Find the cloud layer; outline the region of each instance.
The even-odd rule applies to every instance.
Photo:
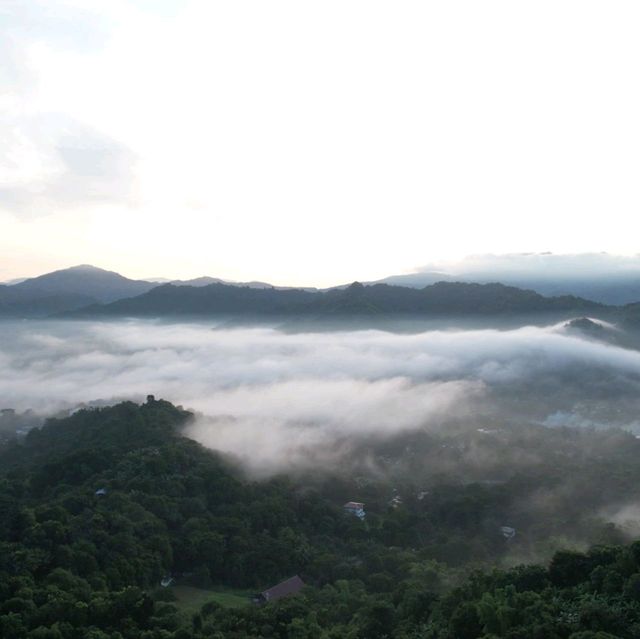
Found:
[[[0,354],[0,407],[32,408],[45,414],[95,400],[141,399],[149,392],[202,413],[189,434],[208,445],[242,457],[257,470],[270,470],[286,459],[291,466],[308,462],[309,451],[323,447],[327,454],[334,453],[350,439],[379,438],[417,429],[434,429],[491,415],[506,419],[542,421],[551,415],[550,426],[558,423],[558,411],[564,411],[573,425],[601,423],[600,414],[613,415],[616,425],[633,426],[631,415],[637,414],[640,385],[640,353],[594,342],[566,333],[562,326],[508,330],[432,331],[411,335],[372,331],[285,334],[273,328],[232,329],[194,324],[170,325],[148,322],[89,323],[39,322],[4,322]]]
[[[640,271],[640,255],[616,255],[603,252],[576,254],[556,254],[548,252],[540,253],[513,253],[497,255],[487,254],[471,255],[459,261],[428,264],[421,269],[427,272],[442,271],[455,276],[470,277],[476,275],[515,280],[524,278],[547,279],[569,279],[588,280],[594,278],[618,278],[628,276],[637,278]]]

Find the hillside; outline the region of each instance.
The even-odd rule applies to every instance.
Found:
[[[302,308],[313,300],[313,294],[297,289],[283,291],[272,289],[258,289],[216,283],[201,286],[166,284],[155,288],[143,295],[105,305],[95,305],[71,314],[77,316],[116,316],[211,315],[220,313],[247,314],[273,314],[290,312],[291,309]]]
[[[212,284],[223,284],[238,287],[258,289],[268,289],[291,290],[297,287],[285,286],[275,286],[266,282],[258,281],[240,282],[221,279],[208,276],[204,276],[187,280],[171,280],[163,282],[179,286],[185,286],[200,287]],[[303,290],[318,290],[315,288],[305,286]]]
[[[163,285],[137,297],[103,305],[96,305],[77,311],[74,316],[156,316],[233,314],[238,315],[356,316],[387,315],[505,315],[539,313],[563,313],[607,310],[605,306],[575,297],[546,298],[534,292],[496,284],[472,284],[441,282],[419,289],[379,284],[368,286],[355,282],[346,288],[324,291],[264,289],[231,286],[218,283],[199,287]]]
[[[72,292],[55,293],[43,291],[36,292],[20,289],[18,285],[0,285],[0,317],[42,317],[83,307],[94,302],[95,297]]]
[[[153,288],[157,284],[139,280],[131,280],[117,273],[86,265],[82,265],[49,273],[22,281],[16,284],[0,286],[0,314],[21,317],[43,316],[75,309],[94,303],[108,303],[116,300],[141,294]]]
[[[630,434],[531,429],[437,437],[420,434],[368,448],[369,454],[397,471],[404,458],[416,469],[397,476],[361,469],[357,477],[347,468],[326,471],[326,476],[250,480],[232,462],[180,435],[192,416],[164,401],[151,400],[141,406],[127,402],[108,408],[85,410],[32,431],[23,442],[0,450],[0,636],[21,639],[250,639],[429,639],[556,637],[560,639],[634,638],[640,619],[640,553],[637,545],[596,547],[587,553],[558,551],[548,567],[531,565],[502,570],[488,570],[500,557],[519,557],[536,538],[542,544],[570,543],[581,525],[588,539],[611,543],[625,538],[617,527],[593,516],[614,495],[625,501],[636,495],[638,441]],[[461,450],[474,451],[469,460],[484,457],[499,445],[501,481],[461,481],[462,464],[454,471],[429,475],[429,457],[455,459]],[[236,593],[259,591],[298,573],[308,586],[296,597],[255,607]],[[353,497],[367,502],[364,522],[342,511],[342,504]],[[176,587],[161,588],[163,577],[173,577]],[[616,473],[602,474],[605,467],[616,468]]]
[[[500,282],[507,285],[532,290],[546,296],[573,295],[605,304],[621,305],[640,301],[640,268],[632,260],[624,261],[605,255],[579,255],[569,256],[545,254],[539,255],[481,256],[475,265],[472,260],[462,262],[453,268],[453,272],[442,272],[427,270],[387,277],[372,283],[382,283],[419,288],[440,281],[461,281],[473,283]]]
[[[126,297],[138,295],[153,288],[156,284],[146,281],[129,279],[115,272],[102,269],[89,265],[79,265],[25,280],[12,286],[12,290],[34,295],[55,294],[69,294],[84,295],[105,303]]]
[[[512,315],[536,313],[607,313],[609,309],[603,304],[572,295],[547,296],[530,289],[496,282],[474,283],[455,281],[439,273],[427,273],[393,277],[382,283],[361,284],[357,282],[347,286],[321,290],[310,288],[274,287],[262,282],[234,283],[208,277],[165,283],[132,280],[113,272],[83,265],[50,273],[9,285],[0,285],[0,317],[16,317],[20,318],[56,316],[94,317],[105,316],[210,316],[214,315],[255,316],[355,317],[370,316],[436,316],[440,315],[473,316]],[[631,310],[626,315],[635,316]]]

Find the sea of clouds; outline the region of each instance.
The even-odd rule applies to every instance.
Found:
[[[608,345],[566,331],[562,325],[501,330],[432,330],[411,334],[366,330],[319,332],[283,332],[271,327],[231,328],[206,324],[170,324],[151,321],[85,322],[25,321],[0,323],[0,408],[31,409],[45,415],[93,401],[141,400],[149,393],[199,413],[188,434],[207,445],[239,456],[258,469],[267,469],[288,459],[292,465],[304,461],[299,451],[350,437],[386,437],[399,432],[440,427],[454,420],[465,420],[490,405],[525,405],[514,418],[529,418],[527,404],[535,405],[536,418],[546,418],[565,414],[570,425],[591,424],[592,418],[578,415],[572,407],[594,401],[633,404],[640,395],[640,352]]]

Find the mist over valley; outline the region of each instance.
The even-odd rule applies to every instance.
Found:
[[[224,584],[238,588],[276,582],[292,570],[318,586],[337,578],[361,580],[367,588],[381,589],[374,558],[387,553],[400,578],[428,566],[433,572],[430,590],[443,593],[465,579],[471,566],[501,566],[505,571],[522,562],[546,565],[558,551],[585,552],[594,544],[629,544],[640,529],[640,419],[640,357],[635,330],[595,317],[579,316],[550,323],[535,313],[529,325],[524,317],[388,318],[376,324],[356,316],[327,322],[220,318],[183,322],[154,319],[70,320],[5,320],[0,323],[0,461],[13,478],[30,471],[33,492],[43,497],[67,490],[106,491],[104,499],[125,498],[155,510],[143,495],[171,489],[162,477],[177,472],[172,482],[195,481],[186,470],[171,470],[173,449],[196,442],[237,481],[260,490],[292,491],[288,500],[320,500],[338,527],[349,524],[348,530],[325,529],[335,548],[321,561],[325,539],[298,528],[307,516],[299,512],[290,523],[312,549],[309,556],[266,564],[251,576],[235,565],[237,533],[222,533],[226,550],[201,564],[200,551],[179,549],[193,534],[193,514],[176,529],[174,560],[162,560],[179,585],[209,594]],[[351,499],[364,504],[363,522],[349,520],[339,509]],[[254,523],[274,535],[284,534],[278,524]],[[94,451],[103,450],[99,475],[93,476]],[[149,472],[152,483],[138,484]],[[200,457],[196,449],[179,454]]]
[[[276,325],[233,326],[222,319],[210,322],[172,323],[151,320],[2,322],[2,405],[20,411],[31,409],[43,414],[76,407],[90,401],[112,402],[124,399],[142,400],[150,392],[212,417],[224,415],[237,419],[274,420],[275,428],[314,423],[330,432],[392,433],[405,429],[429,428],[457,408],[479,415],[491,409],[509,419],[541,422],[560,411],[590,424],[596,414],[610,414],[601,424],[635,429],[640,360],[633,334],[600,320],[577,320],[549,325],[494,328],[450,325],[445,319],[427,326],[397,322],[402,332],[388,330],[354,329],[351,322],[318,332],[300,325],[296,331]]]
[[[155,0],[3,0],[0,9],[0,639],[640,639],[640,189],[639,3],[629,2],[343,2]]]
[[[634,541],[640,530],[640,312],[637,304],[612,305],[568,295],[552,297],[505,284],[441,281],[418,288],[388,284],[356,284],[324,290],[202,280],[161,284],[138,282],[91,267],[78,267],[4,287],[4,318],[0,320],[0,460],[11,483],[27,481],[31,504],[57,498],[65,513],[77,493],[101,498],[99,509],[109,521],[111,499],[125,500],[133,520],[141,507],[159,526],[171,552],[160,557],[134,532],[128,544],[150,557],[138,580],[160,607],[165,597],[178,602],[168,610],[178,627],[192,598],[212,602],[231,587],[240,618],[257,614],[246,608],[248,588],[262,588],[285,579],[273,592],[311,582],[306,606],[319,611],[317,599],[342,582],[363,589],[352,604],[361,607],[426,590],[434,600],[410,622],[421,628],[421,614],[436,615],[475,567],[520,571],[519,565],[549,566],[549,580],[563,552],[581,562],[603,544],[617,548]],[[217,612],[201,612],[212,624],[237,623],[225,603]],[[5,526],[21,528],[21,510],[9,509]],[[214,486],[232,483],[230,501]],[[112,552],[123,561],[129,551],[117,543]],[[274,508],[280,519],[265,519],[264,508]],[[120,570],[112,586],[132,580]],[[327,610],[324,624],[343,624]],[[347,627],[371,627],[365,617]],[[164,502],[180,513],[175,523]],[[6,503],[28,503],[5,495]],[[38,517],[51,516],[41,504]],[[392,589],[396,578],[405,594]],[[231,529],[225,517],[235,512]],[[35,538],[35,528],[20,533]]]

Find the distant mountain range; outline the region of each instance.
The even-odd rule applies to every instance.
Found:
[[[533,290],[543,295],[552,296],[572,295],[611,305],[622,305],[640,301],[640,256],[624,257],[600,253],[567,255],[547,253],[537,254],[483,255],[464,259],[459,262],[438,268],[426,267],[421,271],[408,274],[390,276],[372,283],[382,283],[419,288],[441,281],[458,281],[484,283],[498,282],[515,287]]]
[[[178,286],[187,286],[200,287],[207,286],[211,284],[223,284],[238,287],[243,287],[255,289],[298,290],[297,287],[279,286],[275,286],[266,282],[259,281],[237,282],[206,276],[187,280],[167,280],[160,283],[165,284],[172,284]],[[304,287],[300,290],[311,291],[316,291],[319,289],[312,287]]]
[[[133,280],[86,264],[32,278],[13,284],[0,285],[0,317],[32,317],[63,316],[68,317],[165,316],[203,316],[221,314],[246,316],[281,315],[314,316],[413,315],[423,316],[442,315],[508,315],[538,313],[610,314],[614,310],[611,306],[574,295],[545,296],[539,292],[503,283],[482,283],[453,281],[451,276],[435,271],[387,278],[384,282],[365,284],[356,283],[324,290],[308,288],[274,287],[264,282],[231,283],[215,278],[205,277],[163,284],[142,280]],[[640,324],[640,303],[627,305],[624,315],[632,323]]]
[[[559,278],[547,279],[540,277],[510,275],[502,273],[472,273],[453,276],[449,274],[430,272],[391,276],[373,283],[381,283],[420,288],[439,281],[464,281],[482,283],[499,282],[516,287],[533,290],[543,295],[552,296],[573,295],[607,304],[616,305],[626,304],[640,300],[640,274],[608,275],[598,279],[582,278]]]
[[[222,284],[236,288],[294,290],[290,287],[275,287],[265,282],[256,281],[246,282],[233,282],[211,277],[203,277],[187,280],[150,281],[129,279],[115,272],[105,270],[89,265],[81,265],[45,274],[34,278],[12,280],[0,285],[0,317],[35,318],[68,312],[85,307],[98,304],[107,304],[118,300],[135,297],[160,286],[166,282],[178,287],[204,287],[213,284]],[[313,291],[318,289],[308,288],[302,290]]]
[[[139,296],[101,305],[94,305],[69,313],[72,317],[154,316],[207,316],[224,315],[247,316],[306,316],[331,317],[386,315],[427,316],[450,315],[505,315],[537,313],[583,313],[606,310],[603,305],[571,296],[547,298],[534,292],[498,284],[476,284],[441,282],[421,289],[380,284],[366,286],[360,283],[354,283],[347,287],[318,291],[295,289],[257,289],[216,283],[198,287],[167,284],[159,286]]]

